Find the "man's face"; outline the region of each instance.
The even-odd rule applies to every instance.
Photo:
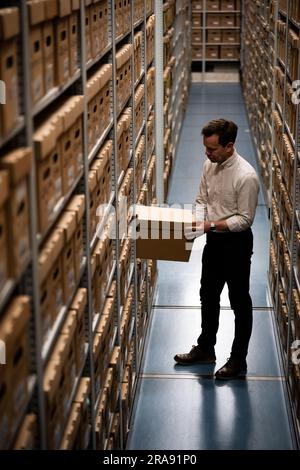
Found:
[[[234,143],[229,143],[225,146],[219,145],[219,136],[215,134],[208,137],[203,136],[203,143],[206,149],[205,153],[209,160],[213,163],[222,163],[226,160],[232,155],[234,148]]]

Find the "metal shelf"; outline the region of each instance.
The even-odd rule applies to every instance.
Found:
[[[91,162],[95,157],[99,151],[105,140],[107,136],[111,130],[113,126],[113,118],[110,122],[110,123],[106,129],[102,134],[93,148],[89,154],[88,159],[89,165]]]
[[[86,71],[87,71],[103,58],[111,49],[112,47],[112,43],[110,43],[94,58],[89,60],[86,65]]]
[[[83,258],[80,269],[80,279],[71,297],[66,305],[62,307],[57,317],[55,322],[47,339],[44,343],[42,349],[42,360],[44,365],[45,365],[52,350],[55,342],[60,332],[74,298],[74,296],[80,284],[81,279],[86,266],[86,258]]]
[[[134,23],[134,29],[135,29],[143,23],[144,19],[145,18],[142,18],[140,19]]]
[[[143,132],[145,127],[145,120],[144,120],[141,127],[135,140],[135,147],[136,147]]]
[[[32,110],[32,116],[36,116],[38,114],[42,111],[58,98],[60,96],[72,85],[79,79],[81,75],[81,71],[77,70],[76,72],[70,80],[65,84],[61,86],[56,87],[52,89],[35,105],[34,106]]]
[[[15,127],[5,136],[3,137],[0,136],[0,147],[4,146],[7,143],[15,137],[22,131],[25,129],[25,121],[24,116],[20,116],[17,120]]]
[[[130,31],[124,33],[116,38],[115,41],[115,45],[117,45],[128,36],[131,35],[131,30],[128,30]]]
[[[136,88],[140,83],[144,77],[145,73],[144,69],[143,69],[139,78],[135,81],[134,88]]]

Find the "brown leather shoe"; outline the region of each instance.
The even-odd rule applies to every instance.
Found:
[[[213,363],[216,361],[216,357],[214,352],[209,353],[201,350],[198,346],[193,346],[190,352],[189,353],[181,354],[175,354],[174,359],[178,364],[185,365],[193,364],[197,363],[208,364]]]
[[[234,358],[229,358],[226,364],[215,373],[215,378],[221,380],[228,380],[237,378],[243,376],[245,376],[247,372],[247,365],[245,360],[241,360]]]

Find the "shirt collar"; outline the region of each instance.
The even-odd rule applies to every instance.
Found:
[[[232,166],[236,162],[238,155],[236,149],[234,149],[234,153],[226,160],[222,163],[221,163],[217,165],[221,168],[228,168]]]

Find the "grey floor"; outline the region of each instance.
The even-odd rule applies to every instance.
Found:
[[[219,383],[213,379],[214,370],[224,364],[229,353],[233,335],[233,314],[229,307],[228,295],[225,288],[222,295],[220,325],[216,349],[217,361],[215,365],[179,366],[172,360],[175,353],[188,351],[200,332],[199,282],[201,271],[201,253],[205,241],[203,237],[196,240],[189,263],[160,262],[157,292],[150,331],[144,354],[143,366],[127,448],[148,450],[193,449],[292,449],[294,442],[289,420],[289,416],[270,309],[267,300],[267,281],[269,225],[262,190],[253,228],[255,242],[252,262],[251,291],[254,308],[254,326],[249,350],[247,379]],[[236,148],[250,163],[257,167],[242,94],[239,84],[192,84],[168,199],[169,203],[193,203],[197,191],[203,163],[205,159],[200,130],[207,121],[220,115],[236,121],[240,127]]]

